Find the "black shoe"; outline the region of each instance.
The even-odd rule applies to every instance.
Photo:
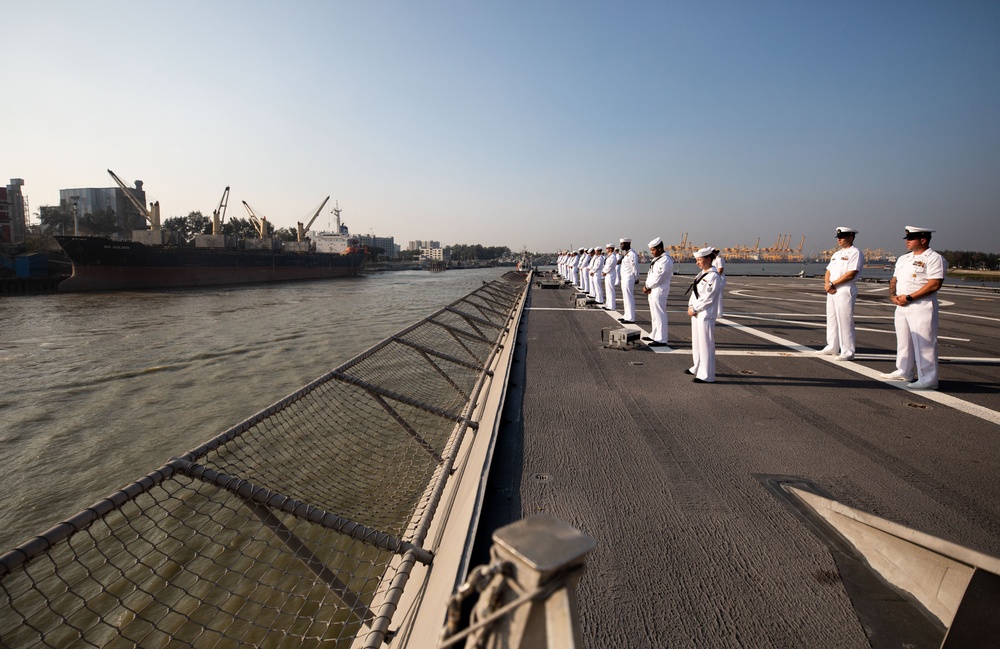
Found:
[[[652,347],[668,346],[667,345],[667,343],[659,342],[655,341],[651,341],[647,343],[647,346]]]
[[[628,320],[627,320],[623,318],[617,320],[620,321],[618,322],[625,324],[634,324],[635,322],[636,321]]]
[[[685,374],[692,375],[695,373],[690,370],[691,369],[685,369],[684,372]]]
[[[643,336],[642,335],[641,340],[646,341],[652,341],[651,337]]]
[[[708,383],[708,382],[696,377],[697,378],[692,379],[692,382],[695,383]]]

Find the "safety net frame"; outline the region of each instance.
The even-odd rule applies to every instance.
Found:
[[[361,637],[369,647],[383,642],[402,587],[415,563],[430,564],[434,555],[422,546],[466,434],[479,428],[474,414],[528,287],[525,273],[510,272],[381,342],[267,408],[0,557],[0,647],[158,647],[175,646],[348,647]]]

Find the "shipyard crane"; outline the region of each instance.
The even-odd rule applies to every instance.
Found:
[[[219,205],[213,213],[212,222],[212,235],[218,235],[222,234],[221,228],[224,221],[230,191],[230,187],[226,186],[221,199]]]
[[[305,240],[305,233],[309,230],[313,223],[329,200],[330,196],[327,196],[312,216],[307,225],[303,226],[301,222],[297,222],[297,240],[301,242]]]
[[[133,193],[133,189],[131,188],[115,174],[112,170],[108,169],[109,174],[123,192],[125,196],[150,225],[151,229],[155,231],[160,230],[160,213],[158,201],[150,204],[152,209],[147,209],[138,199]]]
[[[258,216],[253,209],[249,206],[245,200],[242,203],[247,211],[251,222],[258,231],[260,238],[266,238],[268,231],[267,217],[262,215]]]

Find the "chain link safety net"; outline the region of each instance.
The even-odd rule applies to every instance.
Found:
[[[19,649],[27,647],[349,647],[357,641],[382,642],[399,590],[415,561],[428,563],[432,555],[421,547],[462,439],[478,427],[471,418],[527,286],[524,273],[510,272],[377,345],[203,445],[184,454],[77,515],[0,556],[0,647]]]

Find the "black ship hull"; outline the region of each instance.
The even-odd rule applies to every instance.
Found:
[[[58,236],[56,240],[73,262],[73,274],[59,285],[59,291],[94,291],[208,286],[322,279],[358,275],[368,257],[365,252],[351,252],[343,254],[165,246],[150,246],[132,241],[117,241],[102,237],[80,237]]]

